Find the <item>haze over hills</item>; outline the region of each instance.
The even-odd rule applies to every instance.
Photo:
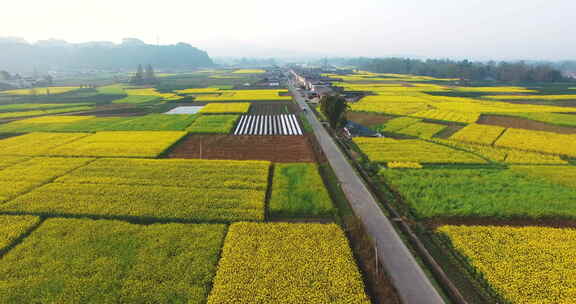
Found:
[[[150,64],[170,68],[192,68],[213,66],[213,62],[206,52],[186,43],[179,43],[172,45],[152,45],[135,38],[126,38],[119,44],[107,41],[97,41],[82,43],[69,43],[63,40],[52,39],[48,40],[41,40],[35,43],[29,43],[21,38],[7,37],[9,38],[0,38],[0,68],[12,71],[23,71],[28,72],[34,69],[47,69],[55,67],[87,68],[102,69],[133,69],[139,64]]]

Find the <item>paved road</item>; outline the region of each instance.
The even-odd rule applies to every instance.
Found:
[[[379,259],[391,278],[404,304],[428,304],[445,303],[391,224],[390,220],[385,216],[377,202],[355,171],[337,145],[312,112],[304,100],[291,84],[290,89],[300,107],[306,110],[306,115],[327,158],[342,185],[343,190],[350,203],[353,210],[363,223],[367,232],[375,242],[378,252]]]

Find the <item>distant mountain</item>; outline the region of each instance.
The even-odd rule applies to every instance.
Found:
[[[151,64],[156,68],[189,68],[214,66],[214,64],[206,52],[185,43],[180,43],[173,45],[149,45],[138,39],[132,38],[125,38],[121,44],[103,41],[72,44],[62,40],[44,40],[31,44],[20,38],[8,37],[4,38],[0,37],[0,70],[6,70],[16,72],[29,72],[35,69],[43,70],[53,68],[81,68],[104,69],[133,69],[139,64]]]

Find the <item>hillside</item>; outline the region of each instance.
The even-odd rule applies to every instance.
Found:
[[[212,66],[213,62],[206,52],[185,43],[180,43],[173,45],[153,45],[147,44],[137,39],[131,38],[124,39],[121,44],[115,44],[111,42],[93,42],[74,44],[59,40],[46,40],[31,44],[19,39],[0,38],[0,70],[21,71],[29,71],[35,68],[43,69],[47,68],[78,67],[101,69],[133,68],[141,63],[150,64],[160,68],[183,68]]]

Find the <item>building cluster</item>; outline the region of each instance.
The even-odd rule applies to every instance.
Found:
[[[11,74],[6,71],[0,71],[0,88],[9,89],[19,89],[30,88],[38,86],[46,86],[51,85],[53,81],[53,77],[48,74],[40,76],[35,74],[30,76],[22,76],[19,74]]]
[[[282,71],[279,67],[275,66],[267,69],[265,74],[264,74],[260,83],[258,83],[258,86],[279,87],[286,79],[286,78]]]
[[[322,97],[334,94],[338,94],[344,97],[349,102],[356,102],[365,95],[365,92],[359,91],[345,91],[340,87],[334,86],[334,82],[341,82],[343,80],[334,75],[344,75],[352,73],[352,70],[327,68],[294,68],[292,71],[293,76],[299,86],[304,90],[306,97],[309,101],[314,103],[319,101]],[[324,76],[331,73],[331,77]]]

